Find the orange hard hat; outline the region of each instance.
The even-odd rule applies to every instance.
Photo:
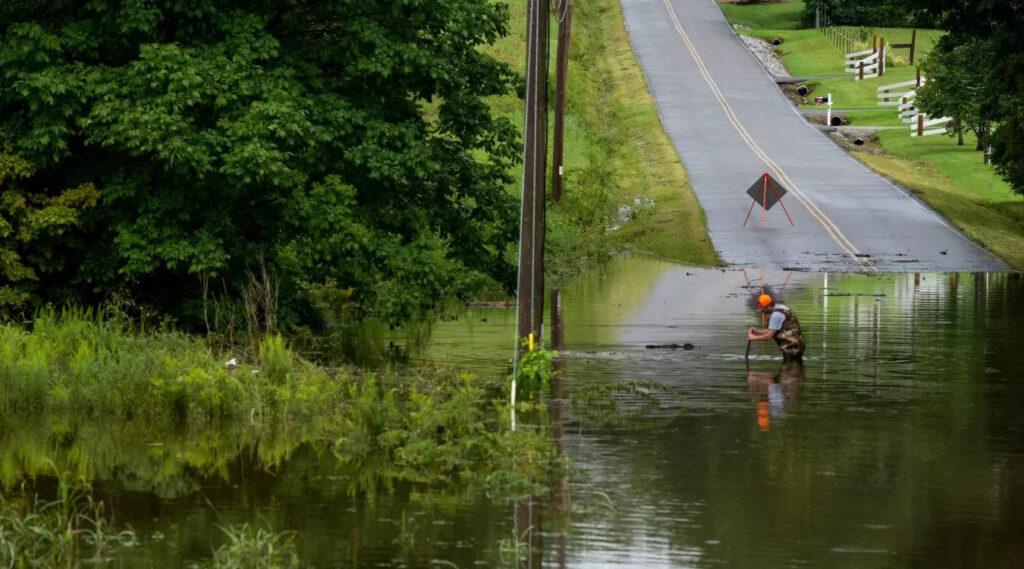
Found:
[[[758,299],[758,305],[760,308],[764,308],[773,302],[771,297],[766,294],[761,294]]]

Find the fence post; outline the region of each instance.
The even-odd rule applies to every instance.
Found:
[[[886,50],[886,46],[884,36],[880,40],[880,50],[878,64],[878,74],[880,77],[884,75],[886,62],[885,63]]]
[[[864,64],[863,60],[861,60],[859,66],[859,79],[862,80],[864,79]]]
[[[917,116],[918,120],[918,137],[923,137],[924,129],[924,114],[919,113]]]
[[[921,76],[921,72],[920,68],[916,68],[916,87],[919,88],[921,87],[922,78]]]
[[[909,63],[913,66],[915,56],[916,40],[917,32],[916,28],[912,30],[911,46],[910,47]]]
[[[877,44],[878,36],[877,36],[872,35],[872,50],[873,52],[877,52]]]
[[[883,102],[889,102],[889,97],[887,96],[883,98]],[[882,92],[887,95],[890,92],[889,89],[887,89]]]

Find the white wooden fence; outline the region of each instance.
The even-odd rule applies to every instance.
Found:
[[[946,133],[948,122],[955,120],[950,117],[945,117],[930,119],[918,110],[915,103],[916,90],[925,84],[925,78],[919,75],[917,79],[879,87],[877,97],[879,106],[896,106],[901,122],[910,125],[910,137],[927,136]],[[908,91],[903,91],[907,88],[913,88]],[[938,126],[943,125],[939,128],[929,128]]]
[[[847,73],[855,73],[854,81],[871,78],[879,77],[882,67],[880,52],[872,49],[865,50],[846,54],[844,71]]]

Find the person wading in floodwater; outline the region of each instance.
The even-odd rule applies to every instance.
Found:
[[[749,341],[766,341],[772,338],[783,352],[784,362],[801,361],[805,348],[804,338],[796,315],[789,307],[776,303],[769,295],[763,294],[758,298],[758,312],[770,316],[767,329],[749,328],[747,336]]]

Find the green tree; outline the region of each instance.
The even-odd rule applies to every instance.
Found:
[[[4,143],[0,132],[0,279],[0,310],[10,311],[27,307],[41,275],[61,269],[65,260],[53,254],[64,233],[77,227],[85,210],[95,207],[100,193],[90,184],[47,194],[31,194],[18,185],[18,181],[32,176],[35,171],[34,166],[26,160],[12,153],[10,147]]]
[[[986,120],[992,118],[984,115],[983,108],[986,98],[986,78],[989,48],[986,42],[973,40],[948,50],[933,52],[921,65],[927,79],[926,85],[918,90],[916,104],[927,114],[938,117],[947,116],[959,119],[958,127],[950,127],[950,134],[961,135],[966,129],[971,131],[977,136],[977,149],[982,151],[986,142]]]
[[[305,3],[286,0],[67,0],[56,10],[48,3],[19,0],[0,10],[0,129],[7,134],[12,154],[32,167],[20,170],[19,187],[41,207],[66,194],[66,188],[94,188],[96,199],[48,245],[52,270],[37,276],[39,298],[90,301],[123,286],[146,302],[177,310],[200,297],[199,276],[218,278],[230,292],[239,290],[247,268],[265,258],[280,281],[284,305],[300,311],[309,284],[336,283],[365,308],[388,318],[402,318],[448,294],[463,294],[489,277],[510,284],[513,274],[506,251],[515,235],[515,202],[504,189],[517,151],[514,126],[491,115],[485,98],[508,91],[513,72],[478,49],[506,32],[505,6],[476,0],[337,0]]]
[[[821,10],[822,15],[826,14],[833,25],[857,26],[900,27],[907,26],[934,27],[935,20],[926,9],[917,2],[904,0],[805,0],[802,19],[805,26],[814,26],[816,11]]]
[[[993,119],[994,129],[990,138],[993,149],[992,161],[998,171],[1017,193],[1024,193],[1024,79],[1024,11],[1024,2],[1003,0],[915,0],[922,6],[941,19],[949,33],[940,40],[929,57],[946,66],[945,74],[949,79],[983,76],[979,101],[980,116]],[[950,94],[943,103],[933,97],[931,104],[952,104]]]

